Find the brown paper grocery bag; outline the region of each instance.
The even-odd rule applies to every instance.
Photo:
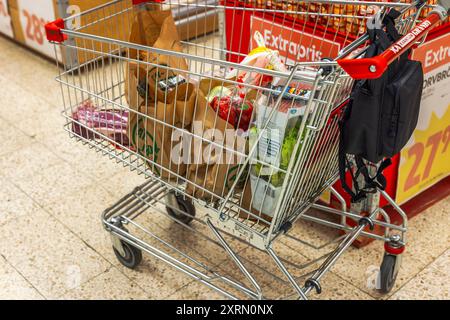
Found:
[[[193,124],[190,132],[194,134],[191,150],[191,162],[188,166],[187,173],[187,192],[197,198],[207,201],[215,201],[218,199],[213,195],[217,195],[221,197],[226,196],[234,182],[243,160],[237,155],[233,151],[227,152],[227,150],[218,146],[214,147],[209,141],[214,140],[214,136],[209,136],[207,133],[214,129],[222,133],[222,139],[226,134],[226,129],[230,134],[230,139],[228,147],[231,150],[236,150],[238,143],[242,146],[240,151],[245,154],[246,142],[244,137],[236,137],[234,127],[224,120],[219,117],[214,110],[208,103],[205,97],[205,91],[211,89],[220,83],[220,81],[212,80],[202,80],[199,84],[197,102],[193,117]],[[222,146],[223,141],[215,141]],[[195,137],[197,136],[203,136],[204,140]]]
[[[168,179],[176,179],[178,175],[185,178],[186,168],[186,161],[183,160],[183,154],[173,153],[183,137],[183,129],[190,126],[197,96],[195,85],[186,83],[178,86],[177,90],[172,102],[165,102],[146,100],[141,97],[135,88],[138,86],[138,77],[141,77],[142,71],[138,72],[140,67],[136,64],[130,63],[127,83],[128,87],[128,101],[130,109],[129,122],[130,141],[136,152],[149,160],[147,163],[153,172],[159,176]],[[170,174],[169,170],[177,173],[177,175]],[[182,150],[182,152],[187,152],[190,150]],[[175,140],[176,136],[180,137]]]
[[[194,85],[190,84],[182,84],[177,91],[177,95],[172,103],[165,103],[157,101],[143,101],[136,111],[138,112],[131,112],[129,117],[130,139],[132,145],[140,155],[148,159],[147,163],[153,172],[159,176],[168,179],[175,179],[180,178],[180,184],[185,176],[187,165],[184,152],[190,153],[183,146],[183,141],[186,137],[186,133],[184,128],[190,125],[190,117],[181,117],[184,113],[192,115],[197,95]],[[136,77],[130,77],[130,83],[136,82]],[[177,174],[170,174],[174,172]]]
[[[174,21],[170,10],[163,11],[155,10],[140,10],[135,13],[134,20],[130,31],[129,42],[149,47],[151,47],[147,50],[141,50],[129,49],[129,58],[136,61],[129,62],[125,67],[125,96],[129,105],[135,108],[141,104],[144,99],[152,101],[157,100],[172,103],[176,91],[166,92],[159,88],[158,83],[179,75],[185,76],[184,71],[188,70],[187,62],[184,58],[169,54],[159,54],[151,51],[151,48],[161,49],[173,52],[182,52],[182,48]],[[144,92],[144,94],[138,92],[138,85]],[[137,74],[140,79],[133,79]],[[131,84],[130,81],[136,81]]]
[[[183,50],[171,10],[159,11],[161,10],[141,10],[136,12],[135,17],[130,34],[130,42],[157,49],[161,49],[174,52],[182,52]],[[169,93],[161,88],[160,83],[178,76],[185,78],[188,67],[186,60],[182,57],[168,53],[157,53],[151,50],[139,50],[131,49],[129,53],[130,58],[145,62],[140,64],[143,74],[147,78],[148,90],[148,99],[162,101],[167,101],[171,102],[173,98],[173,90]]]
[[[185,82],[178,83],[170,91],[161,89],[159,83],[180,75],[184,75],[183,71],[189,69],[184,58],[169,54],[162,54],[147,50],[129,50],[129,57],[135,60],[128,63],[125,68],[125,96],[130,108],[129,124],[130,140],[133,146],[140,155],[148,159],[147,163],[153,172],[161,177],[168,179],[173,179],[186,176],[186,163],[178,157],[173,157],[173,151],[179,142],[173,141],[173,135],[182,136],[182,131],[190,125],[196,98],[196,91],[194,86]],[[136,12],[129,38],[130,42],[153,48],[176,52],[181,52],[182,48],[171,11],[140,10]],[[170,171],[177,173],[171,175]]]

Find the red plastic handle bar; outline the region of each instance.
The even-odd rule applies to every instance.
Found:
[[[68,37],[65,33],[64,35],[61,30],[64,29],[64,20],[62,19],[58,19],[54,21],[46,24],[45,26],[46,36],[48,41],[51,42],[59,42],[59,43],[63,42],[68,39]]]
[[[144,3],[153,2],[158,3],[162,3],[166,1],[164,0],[132,0],[132,4],[134,5],[138,5]]]
[[[381,54],[372,58],[350,59],[345,59],[337,60],[337,63],[354,79],[372,79],[379,78],[386,70],[389,64],[398,58],[418,41],[424,37],[443,17],[437,12],[431,12],[431,14],[407,34],[402,37]]]

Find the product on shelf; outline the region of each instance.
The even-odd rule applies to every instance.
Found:
[[[372,5],[359,5],[345,4],[317,3],[304,1],[286,0],[267,1],[263,0],[240,0],[241,3],[247,6],[261,9],[280,10],[274,14],[284,19],[288,17],[298,23],[307,22],[326,29],[331,33],[338,31],[346,37],[358,37],[366,31],[366,21],[365,17],[373,15],[380,6]],[[427,2],[428,7],[422,9],[419,15],[419,19],[425,18],[433,8],[430,6],[437,4],[437,0],[431,0]],[[383,2],[383,0],[374,0],[374,2]]]

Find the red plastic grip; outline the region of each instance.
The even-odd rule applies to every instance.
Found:
[[[144,3],[152,2],[157,3],[162,3],[166,0],[132,0],[132,4],[134,5],[138,5]]]
[[[385,51],[381,54],[375,57],[370,58],[352,59],[341,59],[336,62],[354,79],[375,79],[380,77],[386,70],[389,64],[398,58],[411,47],[415,45],[417,41],[421,39],[441,20],[441,16],[437,12],[432,12],[429,16],[409,32],[392,45]]]
[[[46,24],[45,26],[46,36],[48,41],[51,42],[56,42],[61,43],[68,39],[67,35],[63,34],[61,30],[64,29],[64,20],[60,18],[52,22]]]

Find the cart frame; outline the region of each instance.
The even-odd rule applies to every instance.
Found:
[[[427,19],[418,23],[418,13],[427,5],[423,2],[405,3],[316,0],[317,5],[367,6],[376,4],[386,10],[399,7],[403,14],[398,24],[402,32],[413,30],[414,39],[395,53],[389,49],[381,56],[371,59],[349,59],[349,55],[364,44],[368,38],[364,35],[345,47],[333,61],[296,62],[288,72],[268,70],[226,61],[226,55],[235,53],[224,49],[224,33],[219,38],[218,47],[198,44],[193,40],[182,42],[193,51],[186,53],[144,46],[110,38],[104,25],[102,35],[91,34],[89,28],[115,17],[125,16],[125,22],[130,23],[134,8],[146,7],[149,1],[133,1],[135,7],[128,7],[125,0],[114,0],[109,3],[71,17],[53,22],[46,26],[48,39],[58,46],[66,47],[68,52],[93,56],[85,64],[66,67],[57,77],[64,101],[65,130],[75,139],[146,177],[148,181],[135,189],[102,214],[102,220],[106,230],[111,233],[114,251],[120,262],[130,268],[135,268],[142,259],[141,250],[232,299],[241,298],[240,294],[253,299],[265,299],[264,288],[249,267],[250,262],[242,256],[235,244],[249,246],[269,256],[297,298],[306,299],[311,290],[322,291],[321,279],[358,237],[362,236],[384,241],[386,250],[380,274],[383,292],[389,291],[392,287],[399,269],[401,257],[406,244],[407,216],[386,192],[379,190],[380,195],[398,212],[402,221],[400,225],[391,224],[389,215],[381,208],[376,208],[366,216],[350,212],[344,199],[332,186],[338,177],[337,162],[340,118],[355,78],[375,78],[381,75],[392,60],[426,35],[429,30],[448,14],[440,5]],[[293,81],[309,84],[310,96],[304,99],[304,115],[301,121],[299,132],[305,132],[304,137],[298,137],[292,153],[299,156],[284,170],[278,168],[285,176],[279,198],[270,220],[263,216],[243,206],[244,192],[239,186],[239,181],[249,175],[248,167],[255,164],[254,159],[262,133],[257,136],[256,143],[245,155],[233,149],[228,150],[244,159],[231,186],[220,195],[197,183],[194,187],[214,197],[214,201],[199,199],[186,191],[187,178],[140,154],[133,148],[96,131],[73,117],[75,108],[87,98],[96,100],[100,106],[107,106],[151,119],[154,123],[175,130],[181,129],[143,113],[133,110],[125,104],[124,81],[122,73],[124,63],[135,62],[167,70],[167,66],[135,60],[129,56],[130,50],[186,59],[190,64],[189,77],[210,78],[272,94],[274,90],[217,76],[213,73],[218,68],[224,75],[227,70],[236,69],[247,73],[255,72],[284,79],[283,93]],[[136,219],[155,212],[162,214],[180,228],[196,234],[201,239],[222,249],[233,262],[243,279],[230,275],[214,262],[196,258],[185,250],[153,231],[152,226],[142,226]],[[274,244],[286,241],[305,244],[302,239],[291,235],[290,231],[300,219],[313,222],[344,232],[332,240],[320,246],[306,244],[313,248],[320,249],[339,242],[335,248],[311,262],[301,265],[281,256]],[[226,10],[265,10],[238,6],[201,4],[196,2],[195,6],[217,10],[223,29],[225,21],[221,15]],[[341,205],[338,210],[319,203],[320,195],[327,188]],[[279,95],[262,129],[266,130],[282,100]],[[307,268],[322,260],[319,267],[299,277],[290,270]],[[175,177],[175,182],[154,174],[148,164]],[[95,139],[73,131],[74,123],[94,135]],[[329,214],[325,219],[310,213],[309,209],[318,209]],[[82,25],[72,29],[67,28],[75,18],[83,21]],[[384,228],[383,236],[373,232],[375,225]],[[356,227],[348,227],[347,218],[355,221]],[[279,9],[269,9],[273,13],[290,13]],[[203,142],[218,143],[191,134]],[[199,208],[207,209],[201,216],[195,215]],[[312,14],[307,10],[295,12],[301,15]],[[205,66],[209,66],[211,74],[204,72]],[[362,16],[358,18],[364,21],[373,18]],[[341,14],[337,19],[343,19],[350,15]],[[141,237],[127,229],[134,229]],[[325,17],[337,15],[325,13]],[[152,241],[143,240],[144,235]],[[277,276],[266,270],[273,278]]]

